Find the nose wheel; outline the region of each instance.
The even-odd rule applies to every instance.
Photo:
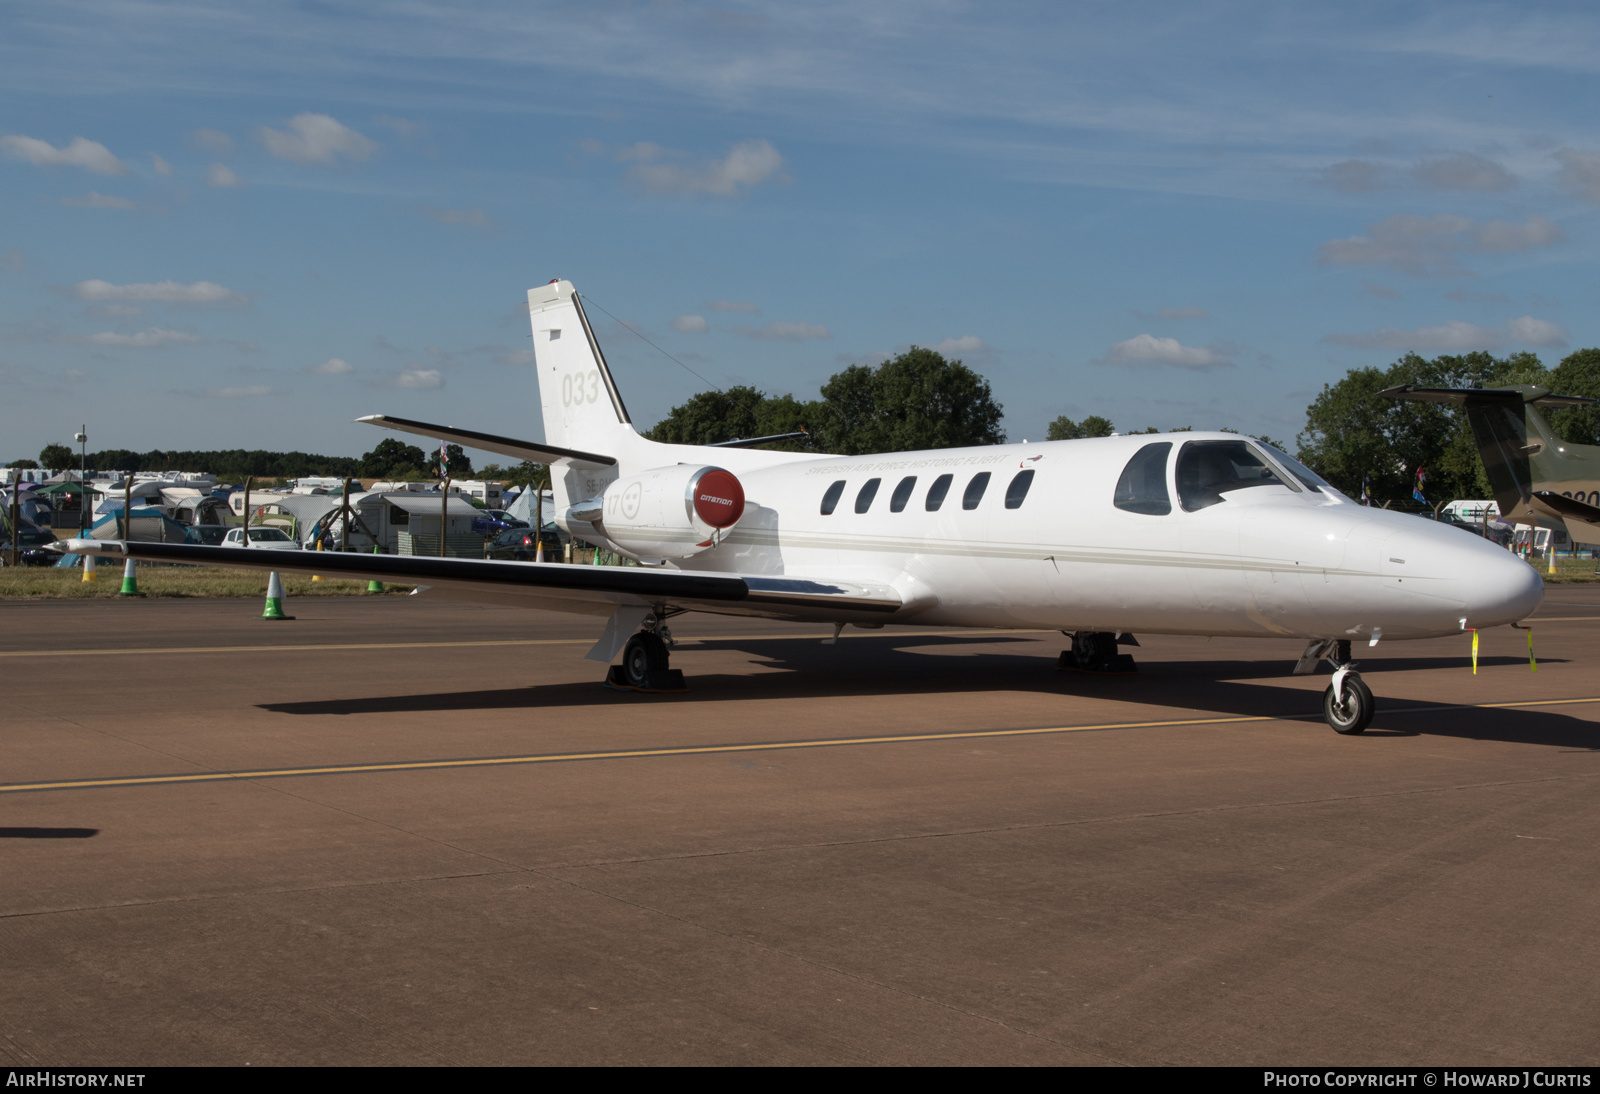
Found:
[[[1323,697],[1324,720],[1337,732],[1344,735],[1358,735],[1368,727],[1375,712],[1375,701],[1373,695],[1356,670],[1356,663],[1350,659],[1350,641],[1329,639],[1310,642],[1295,669],[1295,675],[1310,674],[1319,662],[1324,660],[1335,668],[1333,678]]]

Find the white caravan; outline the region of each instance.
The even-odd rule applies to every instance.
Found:
[[[546,441],[538,443],[376,414],[363,422],[550,465],[557,521],[568,533],[641,562],[636,568],[324,553],[263,563],[253,551],[171,544],[66,543],[63,549],[171,561],[306,570],[427,585],[435,595],[592,614],[607,620],[589,657],[606,663],[623,654],[609,681],[647,691],[681,687],[681,674],[668,668],[669,618],[693,611],[872,627],[886,624],[1059,629],[1073,637],[1066,663],[1088,671],[1129,671],[1132,660],[1116,650],[1135,633],[1284,637],[1305,643],[1295,672],[1309,673],[1324,659],[1336,670],[1324,697],[1324,717],[1341,733],[1360,733],[1371,719],[1374,699],[1351,662],[1351,642],[1435,637],[1516,622],[1539,606],[1544,586],[1534,569],[1491,543],[1444,524],[1358,505],[1281,452],[1226,432],[1144,435],[849,457],[656,443],[637,434],[572,284],[557,280],[527,292]]]

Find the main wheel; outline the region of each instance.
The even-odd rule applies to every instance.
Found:
[[[1336,695],[1333,685],[1329,685],[1324,695],[1324,718],[1337,733],[1348,735],[1360,734],[1368,727],[1375,711],[1375,702],[1372,692],[1358,676],[1346,677],[1343,699]]]
[[[623,651],[622,671],[625,682],[631,687],[646,687],[652,673],[666,671],[669,660],[668,651],[662,639],[653,633],[640,632],[630,637]]]

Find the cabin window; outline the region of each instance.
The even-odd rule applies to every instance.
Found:
[[[832,515],[841,497],[846,485],[846,480],[838,480],[831,484],[822,499],[820,511],[822,515]]]
[[[991,476],[990,472],[981,472],[974,476],[967,486],[963,496],[962,506],[966,510],[972,510],[977,508],[983,497]]]
[[[1181,505],[1187,511],[1196,511],[1222,502],[1226,493],[1245,488],[1288,484],[1244,441],[1194,441],[1185,443],[1179,454],[1177,465],[1177,486]]]
[[[916,476],[906,476],[897,485],[892,495],[890,504],[891,512],[898,513],[904,510],[917,482]]]
[[[931,512],[939,510],[943,503],[953,480],[953,475],[949,474],[939,475],[930,487],[925,504],[926,510]]]
[[[396,506],[390,508],[390,522],[391,526],[409,526],[409,511]]]
[[[857,514],[863,514],[868,511],[874,499],[881,482],[880,478],[872,478],[863,484],[856,498],[854,507]]]
[[[1157,442],[1142,446],[1126,466],[1117,484],[1114,496],[1114,505],[1121,510],[1148,515],[1166,515],[1172,513],[1166,478],[1167,462],[1172,446],[1171,442]]]
[[[1031,485],[1034,475],[1034,469],[1024,469],[1014,476],[1007,488],[1005,500],[1005,509],[1018,509],[1023,503]]]

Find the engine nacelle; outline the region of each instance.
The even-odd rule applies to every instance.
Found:
[[[643,559],[688,558],[715,545],[721,534],[735,525],[745,512],[744,488],[733,474],[715,466],[680,464],[617,479],[606,488],[596,528],[624,552]]]

